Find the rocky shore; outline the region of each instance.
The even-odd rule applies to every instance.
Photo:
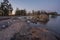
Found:
[[[38,28],[30,27],[25,26],[27,27],[23,26],[25,27],[22,29],[11,38],[11,40],[60,40],[54,33],[45,28],[40,28],[42,27]]]
[[[42,28],[42,27],[31,27],[27,24],[27,22],[25,22],[17,18],[14,18],[12,20],[14,20],[12,21],[14,23],[9,27],[1,31],[0,31],[0,40],[60,40],[55,34],[49,30],[45,28]],[[14,22],[13,21],[14,21]]]
[[[1,31],[0,32],[0,40],[10,40],[11,38],[11,36],[12,38],[14,34],[19,32],[19,31],[24,24],[24,23],[19,20],[16,20],[11,26]],[[13,22],[13,21],[12,20],[12,22]]]

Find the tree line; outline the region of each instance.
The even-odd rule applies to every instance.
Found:
[[[17,8],[15,12],[15,15],[13,16],[24,16],[37,15],[44,14],[53,15],[57,15],[57,12],[49,12],[49,13],[45,11],[36,10],[38,11],[32,10],[32,12],[29,12],[27,13],[26,9],[19,10],[21,9]],[[0,16],[9,16],[10,13],[12,15],[13,8],[11,4],[11,2],[10,4],[8,0],[3,0],[3,2],[1,2],[0,7]]]
[[[57,15],[57,12],[49,12],[37,10],[37,11],[32,10],[32,12],[28,12],[24,9],[22,10],[21,11],[18,7],[15,12],[15,16],[31,16],[43,14],[52,15]]]
[[[25,10],[21,10],[17,8],[15,12],[15,16],[26,16],[26,10],[24,9]]]

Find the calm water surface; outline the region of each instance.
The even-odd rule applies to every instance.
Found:
[[[48,28],[55,31],[56,32],[60,34],[60,16],[55,17],[57,18],[50,18],[50,19],[46,25],[47,27]]]

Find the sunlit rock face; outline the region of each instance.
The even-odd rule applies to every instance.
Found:
[[[57,40],[57,39],[53,33],[44,28],[31,28],[27,30],[25,31],[27,32],[23,31],[22,33],[20,32],[14,35],[14,38],[10,39],[13,40]]]
[[[40,14],[39,19],[39,21],[47,21],[49,18],[50,17],[46,14]]]
[[[38,28],[40,29],[36,28],[33,28],[29,31],[32,32],[32,39],[35,40],[57,40],[54,35],[55,34],[53,34],[49,31],[43,28]]]

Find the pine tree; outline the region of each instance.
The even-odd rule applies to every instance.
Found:
[[[9,11],[13,12],[12,11],[13,9],[11,5],[8,0],[3,0],[3,2],[1,4],[1,10],[5,11],[4,12],[3,15],[6,16],[8,16],[9,15]]]

